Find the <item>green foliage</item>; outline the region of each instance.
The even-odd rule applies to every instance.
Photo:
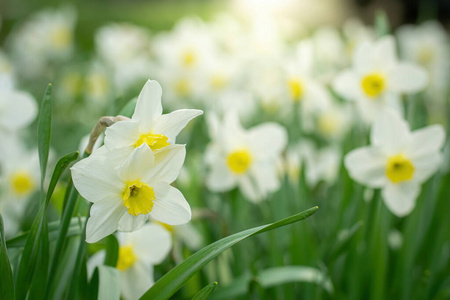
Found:
[[[4,236],[3,218],[0,213],[0,299],[15,299],[14,281],[11,266],[6,247]]]
[[[192,299],[193,300],[205,300],[209,298],[214,291],[217,286],[218,283],[216,282],[212,282],[206,286],[195,295]]]

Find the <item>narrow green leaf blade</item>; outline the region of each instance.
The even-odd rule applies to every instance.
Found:
[[[120,276],[119,271],[115,268],[107,266],[98,266],[99,274],[99,283],[98,300],[111,300],[120,299]]]
[[[55,188],[62,174],[66,169],[70,163],[77,159],[79,154],[77,150],[64,156],[58,161],[55,167],[49,186],[46,197],[46,205],[47,207],[53,194]]]
[[[317,211],[318,207],[314,207],[307,210],[274,223],[253,228],[228,236],[203,248],[191,256],[167,273],[150,288],[140,299],[150,299],[154,300],[163,299],[167,299],[186,283],[186,281],[202,268],[210,261],[227,249],[241,241],[252,236],[303,220],[312,215]]]
[[[14,282],[11,266],[6,247],[4,236],[3,218],[0,213],[0,299],[15,299]]]
[[[41,174],[41,188],[43,191],[43,185],[46,173],[47,166],[49,153],[51,132],[52,98],[52,87],[50,83],[45,92],[42,102],[39,115],[38,126],[38,146],[39,158]]]
[[[213,282],[209,284],[197,293],[192,299],[193,300],[205,300],[209,298],[217,286],[218,283],[217,282]]]

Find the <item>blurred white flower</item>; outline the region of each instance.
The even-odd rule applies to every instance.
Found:
[[[427,90],[431,96],[427,102],[433,102],[434,98],[442,102],[445,98],[450,77],[450,43],[448,34],[441,24],[436,21],[429,21],[417,26],[409,25],[404,25],[397,30],[397,34],[399,43],[400,54],[405,60],[416,63],[428,71],[430,78],[429,84]]]
[[[161,87],[157,81],[148,80],[142,90],[137,101],[135,110],[131,120],[118,122],[106,129],[105,134],[105,146],[111,151],[119,149],[125,151],[129,154],[136,148],[144,144],[148,145],[152,151],[157,151],[175,143],[176,137],[183,128],[187,125],[190,120],[203,113],[201,110],[185,109],[178,110],[171,113],[162,115],[162,108],[161,101],[162,91]]]
[[[411,132],[407,123],[395,112],[387,110],[379,115],[373,125],[371,133],[371,145],[353,150],[345,156],[345,165],[353,179],[371,188],[381,188],[384,201],[391,212],[400,217],[407,215],[414,209],[416,199],[420,192],[420,185],[437,171],[442,161],[442,156],[440,152],[445,140],[445,132],[441,125],[430,126]]]
[[[12,88],[4,87],[0,87],[0,133],[16,131],[25,127],[32,123],[36,117],[37,113],[37,104],[31,95],[25,92],[19,91]]]
[[[60,62],[65,60],[72,55],[74,47],[74,33],[76,18],[76,13],[73,7],[66,6],[59,9],[47,9],[32,15],[30,19],[23,24],[15,31],[11,34],[12,52],[16,64],[19,68],[22,75],[31,78],[35,76],[41,76],[49,71],[46,68],[49,62]]]
[[[401,232],[395,229],[394,229],[390,231],[388,235],[388,245],[394,250],[399,250],[403,245],[403,240],[404,242],[403,236]]]
[[[375,33],[373,28],[366,26],[360,19],[354,18],[350,18],[345,21],[342,28],[345,40],[347,53],[350,60],[357,45],[361,44],[365,42],[371,42],[375,40]]]
[[[395,42],[393,36],[386,36],[372,43],[366,42],[358,46],[354,53],[352,68],[342,72],[333,80],[333,87],[337,93],[348,100],[354,100],[363,119],[368,122],[372,122],[379,112],[388,106],[402,114],[402,106],[400,102],[402,93],[415,93],[424,89],[426,86],[428,79],[426,72],[420,67],[410,63],[402,63],[397,61]]]
[[[21,142],[12,136],[2,136],[2,144],[5,143],[7,147],[2,146],[0,159],[1,173],[1,186],[0,211],[4,218],[6,235],[16,234],[28,203],[27,200],[39,189],[40,179],[40,174],[39,161],[37,149],[31,151],[27,150]]]
[[[162,262],[168,255],[172,245],[170,233],[162,227],[156,224],[148,223],[138,230],[131,233],[118,232],[117,236],[119,243],[119,248],[118,259],[116,267],[120,273],[121,292],[124,299],[131,300],[139,299],[154,283],[153,270],[153,266]],[[93,255],[88,262],[88,271],[91,277],[96,267],[103,264],[106,254],[103,249]]]
[[[86,242],[93,243],[112,233],[117,229],[124,231],[133,231],[141,227],[146,221],[149,215],[158,221],[173,225],[183,224],[189,221],[191,217],[191,211],[189,205],[180,191],[170,185],[177,177],[184,161],[185,155],[185,145],[172,145],[164,148],[156,158],[148,145],[144,143],[128,156],[121,151],[109,152],[105,147],[101,147],[89,157],[78,162],[71,168],[74,185],[82,196],[89,201],[94,203],[91,209],[91,214],[87,224],[86,235]]]
[[[275,191],[279,188],[280,184],[277,174],[276,163],[287,143],[287,134],[285,129],[281,126],[275,123],[265,123],[254,127],[248,130],[244,130],[241,126],[236,114],[229,113],[225,116],[222,124],[214,115],[208,119],[210,128],[211,142],[207,149],[206,156],[206,161],[210,168],[206,183],[210,190],[218,192],[228,191],[238,186],[242,192],[250,201],[255,202],[262,200],[270,193]]]

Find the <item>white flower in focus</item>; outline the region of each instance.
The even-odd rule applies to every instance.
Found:
[[[425,71],[420,67],[410,63],[406,63],[398,62],[396,53],[395,40],[391,35],[380,39],[373,43],[367,42],[360,45],[354,52],[352,68],[342,72],[333,80],[333,87],[338,94],[347,99],[355,101],[363,120],[371,123],[380,111],[387,107],[395,110],[402,114],[401,95],[405,93],[409,94],[418,92],[424,89],[427,83],[428,77]]]
[[[162,115],[162,107],[161,103],[162,89],[158,82],[154,81],[148,80],[141,92],[138,98],[135,111],[130,121],[121,121],[107,128],[105,134],[105,146],[111,151],[121,149],[129,154],[136,148],[144,144],[148,145],[152,151],[157,151],[175,143],[176,136],[188,123],[193,118],[204,113],[200,110],[186,109],[177,110],[171,113]]]
[[[117,236],[119,244],[119,248],[118,259],[116,267],[120,273],[121,291],[123,299],[132,300],[139,299],[154,283],[153,270],[153,266],[161,263],[167,256],[172,246],[170,233],[162,227],[156,224],[148,223],[138,230],[131,233],[118,232]],[[103,250],[94,254],[88,261],[88,270],[92,277],[95,267],[103,264],[106,254]]]
[[[281,126],[275,123],[265,123],[254,127],[248,130],[244,130],[241,126],[236,114],[230,113],[226,115],[222,124],[214,117],[208,119],[211,131],[211,135],[212,143],[208,146],[206,156],[206,161],[210,168],[206,183],[209,189],[216,192],[223,192],[238,187],[245,196],[252,202],[257,202],[261,200],[270,193],[276,191],[280,185],[277,175],[276,162],[287,143],[287,134],[285,129]]]
[[[191,218],[191,208],[179,190],[170,185],[177,177],[183,164],[185,156],[185,145],[172,145],[164,149],[155,157],[152,150],[144,143],[127,156],[121,151],[110,152],[104,147],[99,148],[89,157],[78,162],[71,168],[74,185],[82,196],[89,201],[94,203],[92,207],[86,230],[86,242],[93,243],[112,233],[117,229],[124,231],[133,231],[139,228],[146,222],[148,215],[161,222],[172,225],[186,224]],[[127,157],[123,163],[123,156]]]
[[[371,188],[381,188],[384,201],[391,212],[400,217],[407,215],[414,209],[416,199],[420,192],[420,185],[437,171],[442,161],[442,156],[440,152],[445,140],[445,133],[441,125],[430,126],[411,132],[407,123],[393,111],[386,111],[379,115],[373,125],[371,133],[371,146],[363,147],[352,151],[345,156],[345,165],[353,179]]]

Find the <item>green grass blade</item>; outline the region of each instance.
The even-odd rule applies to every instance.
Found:
[[[15,299],[14,282],[11,266],[7,251],[4,235],[3,219],[0,214],[0,299]]]
[[[216,291],[211,298],[216,300],[223,299],[233,299],[237,297],[247,295],[250,291],[250,283],[255,280],[264,288],[268,288],[288,283],[297,282],[301,282],[314,283],[319,285],[331,295],[334,290],[331,280],[324,275],[323,272],[315,268],[303,266],[284,266],[267,269],[262,271],[255,277],[248,273],[234,280],[232,283],[225,287]]]
[[[197,293],[192,299],[193,300],[205,300],[209,298],[217,286],[218,283],[217,282],[213,282],[209,284]]]
[[[51,118],[52,110],[52,87],[50,83],[45,92],[42,102],[39,115],[38,126],[38,145],[39,157],[41,176],[41,188],[42,192],[45,178],[48,160],[50,146],[51,128],[52,116]]]
[[[186,281],[202,268],[210,261],[227,249],[240,242],[252,236],[303,220],[312,215],[317,211],[318,207],[314,207],[300,213],[271,224],[261,226],[249,229],[224,238],[209,245],[203,248],[191,256],[167,273],[150,288],[141,298],[142,300],[149,299],[155,300],[162,299],[167,299],[186,283]]]
[[[107,266],[98,266],[99,276],[99,281],[98,300],[111,300],[120,299],[120,276],[119,271],[115,268]]]
[[[119,248],[119,244],[117,238],[113,235],[111,235],[106,238],[106,245],[105,249],[106,251],[106,255],[104,264],[108,266],[115,267],[117,263]]]
[[[30,232],[28,231],[20,235],[10,239],[6,241],[6,246],[9,248],[16,248],[25,246],[26,240]],[[80,220],[77,216],[71,219],[69,227],[67,236],[71,236],[80,235],[82,228],[80,225]],[[48,222],[49,240],[51,242],[57,240],[60,225],[60,221],[54,221],[49,223]],[[85,218],[81,216],[81,222],[84,222]]]
[[[48,227],[46,215],[44,212],[41,224],[41,234],[39,240],[39,245],[37,253],[37,259],[36,266],[33,277],[31,282],[30,291],[27,300],[40,299],[44,299],[47,281],[49,262],[49,250]]]

